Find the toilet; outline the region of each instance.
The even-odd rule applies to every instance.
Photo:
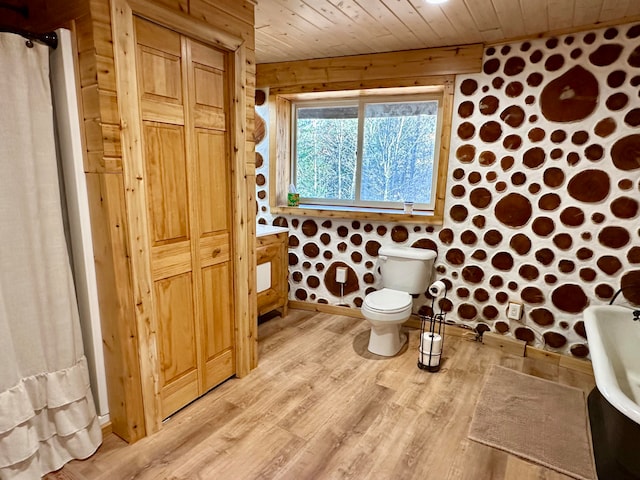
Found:
[[[422,293],[426,291],[431,279],[436,252],[432,250],[397,246],[384,246],[379,249],[379,262],[382,278],[383,289],[367,294],[364,300],[361,309],[365,319],[371,323],[371,330],[368,350],[372,353],[383,356],[395,356],[407,341],[406,335],[400,333],[401,325],[410,317],[412,310],[412,294]]]

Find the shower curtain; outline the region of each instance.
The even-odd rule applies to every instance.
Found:
[[[0,479],[37,479],[74,458],[85,458],[93,453],[101,442],[101,433],[89,384],[87,365],[84,355],[70,262],[63,227],[55,144],[52,104],[49,78],[48,47],[37,44],[28,49],[22,36],[0,32]]]

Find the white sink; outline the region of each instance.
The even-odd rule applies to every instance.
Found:
[[[261,237],[265,236],[279,233],[288,232],[289,229],[285,227],[257,224],[256,227],[256,237]]]
[[[584,318],[595,378],[597,386],[602,394],[616,409],[635,422],[640,425],[640,322],[633,320],[633,309],[621,306],[608,306],[590,306],[584,312]]]

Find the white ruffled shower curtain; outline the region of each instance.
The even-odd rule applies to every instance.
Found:
[[[22,36],[0,32],[0,479],[36,479],[48,472],[58,469],[71,459],[88,457],[98,448],[102,438],[89,383],[87,364],[84,354],[72,275],[63,226],[57,167],[49,70],[48,47],[37,44],[28,49]]]

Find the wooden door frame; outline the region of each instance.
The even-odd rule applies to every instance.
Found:
[[[232,215],[234,252],[233,257],[236,369],[236,376],[243,376],[256,366],[257,350],[257,331],[255,281],[255,266],[250,265],[255,256],[254,226],[251,202],[253,198],[251,180],[255,173],[247,156],[247,54],[244,40],[183,13],[169,9],[146,0],[111,0],[112,28],[118,108],[120,119],[125,195],[135,313],[139,349],[137,353],[139,357],[145,426],[148,435],[161,429],[160,379],[158,349],[158,326],[153,314],[153,287],[149,246],[149,227],[146,220],[146,194],[143,149],[141,131],[141,111],[139,103],[136,64],[136,50],[133,17],[138,16],[208,45],[230,52],[232,61],[231,110],[232,139],[231,152]]]

